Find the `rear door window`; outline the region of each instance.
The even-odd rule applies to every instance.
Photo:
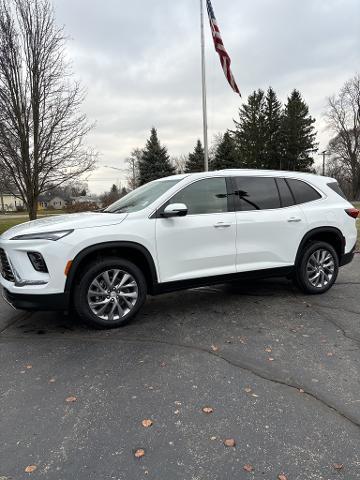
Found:
[[[251,177],[243,176],[243,177],[234,177],[235,185],[235,193],[237,200],[237,210],[246,211],[256,210],[275,209],[280,208],[280,199],[278,190],[274,178],[266,177]]]
[[[308,184],[300,180],[292,179],[286,179],[286,183],[287,182],[292,192],[296,202],[296,204],[302,204],[314,201],[320,199],[321,195],[312,187]]]

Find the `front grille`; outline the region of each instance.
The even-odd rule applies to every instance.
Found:
[[[11,282],[15,282],[15,280],[13,272],[8,260],[7,256],[5,252],[1,247],[0,249],[0,271],[3,277],[7,280]]]

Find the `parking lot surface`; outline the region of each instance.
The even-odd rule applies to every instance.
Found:
[[[0,406],[1,418],[0,441],[0,479],[45,478],[51,480],[135,479],[186,480],[278,479],[283,480],[360,479],[360,258],[359,254],[352,264],[342,269],[337,283],[331,291],[321,296],[304,296],[285,279],[201,288],[148,299],[147,305],[134,322],[125,328],[113,331],[94,331],[80,324],[74,316],[50,313],[28,314],[14,311],[4,303],[0,303]],[[225,445],[224,440],[232,440],[231,447]]]

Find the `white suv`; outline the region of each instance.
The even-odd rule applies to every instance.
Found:
[[[84,320],[100,329],[123,326],[140,310],[147,296],[181,289],[242,279],[276,276],[291,276],[305,292],[313,294],[326,292],[335,282],[339,268],[353,259],[357,236],[356,221],[359,212],[345,199],[336,181],[330,178],[294,172],[247,170],[225,170],[213,172],[167,177],[142,186],[101,212],[56,216],[22,224],[7,231],[0,237],[1,282],[6,300],[16,308],[27,310],[68,310],[73,307]]]

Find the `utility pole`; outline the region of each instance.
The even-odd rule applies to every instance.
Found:
[[[323,157],[323,168],[322,175],[325,176],[326,174],[326,156],[330,156],[330,153],[326,150],[324,150],[324,151],[318,154],[319,155]]]

